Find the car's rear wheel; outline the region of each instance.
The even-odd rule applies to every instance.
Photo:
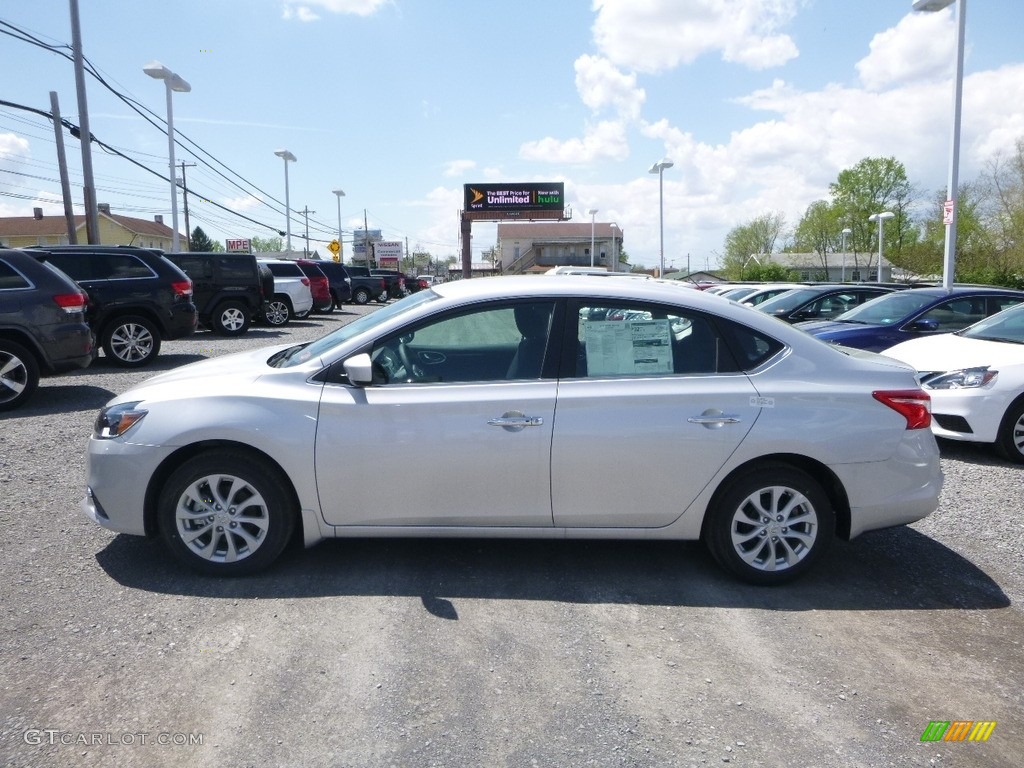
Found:
[[[371,296],[369,291],[364,288],[356,288],[352,293],[352,300],[355,304],[364,305],[370,301]]]
[[[1016,463],[1024,463],[1024,396],[1021,396],[1011,404],[1004,416],[999,429],[996,446],[1000,453],[1007,459]]]
[[[834,535],[835,517],[830,501],[818,482],[804,472],[788,466],[775,464],[762,467],[738,478],[715,499],[705,524],[703,540],[720,566],[747,582],[760,585],[780,584],[801,575],[821,557]]]
[[[377,297],[376,301],[380,303],[385,303],[389,300],[390,296],[389,292],[385,291]]]
[[[275,297],[267,303],[264,314],[264,318],[268,325],[278,327],[287,324],[291,316],[291,311],[290,306],[287,301],[279,297]]]
[[[35,358],[25,347],[12,341],[0,339],[0,411],[12,410],[24,404],[38,386],[40,375],[38,364]]]
[[[228,450],[216,450],[200,454],[187,461],[171,475],[162,490],[157,514],[161,534],[176,557],[195,570],[212,575],[235,576],[250,574],[267,567],[280,555],[291,537],[297,516],[297,507],[286,480],[275,466],[258,457]]]
[[[217,307],[211,318],[214,333],[224,336],[236,336],[245,333],[250,323],[250,314],[242,303],[235,301],[227,301]]]
[[[116,319],[106,328],[102,344],[105,355],[113,363],[122,367],[141,367],[151,362],[159,353],[161,342],[159,332],[153,322],[142,316],[125,316]]]

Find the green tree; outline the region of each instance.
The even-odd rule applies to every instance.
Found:
[[[988,163],[979,180],[978,191],[982,198],[981,215],[991,238],[992,250],[992,269],[1014,276],[1017,282],[1008,284],[1024,283],[1024,137],[1015,142],[1014,152],[1009,155],[999,154]],[[958,211],[958,245],[960,241],[959,231],[962,208]],[[960,264],[958,255],[957,274]]]
[[[835,205],[825,200],[820,200],[810,204],[795,229],[791,250],[800,253],[815,253],[823,270],[827,274],[829,266],[829,256],[839,254],[843,250],[841,212]],[[838,257],[843,259],[845,255]]]
[[[784,215],[780,212],[770,212],[754,218],[745,224],[736,226],[726,235],[722,260],[722,271],[728,279],[735,280],[748,279],[744,277],[751,272],[750,268],[767,263],[763,257],[773,253],[778,239],[782,236],[785,224]]]
[[[201,227],[197,226],[192,231],[190,242],[190,250],[197,252],[213,252],[218,251],[218,244],[210,239]]]
[[[251,245],[253,252],[282,252],[284,249],[283,239],[279,236],[263,238],[255,236],[251,238]]]
[[[903,250],[916,242],[918,229],[910,214],[910,209],[918,193],[908,179],[904,165],[894,158],[867,158],[863,159],[852,168],[841,171],[836,181],[829,186],[832,202],[838,213],[838,223],[852,231],[847,244],[854,250],[855,264],[858,251],[864,254],[865,266],[869,268],[877,261],[878,241],[878,224],[868,220],[871,215],[886,211],[892,211],[896,216],[884,224],[884,253],[886,260],[901,267]]]

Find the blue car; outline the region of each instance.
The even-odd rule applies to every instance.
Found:
[[[915,288],[880,296],[839,315],[830,321],[812,321],[795,323],[797,327],[827,342],[870,351],[879,352],[907,340],[925,335],[957,331],[1024,300],[1024,291],[1003,288],[974,286],[955,286],[947,290],[941,287]]]

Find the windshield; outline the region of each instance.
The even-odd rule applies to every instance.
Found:
[[[835,317],[835,321],[888,326],[902,322],[908,317],[936,300],[936,295],[932,293],[921,294],[910,291],[902,291],[877,297]]]
[[[1003,341],[1013,343],[1024,344],[1024,303],[1018,305],[991,316],[959,332],[958,335],[968,338],[987,340]]]
[[[441,298],[438,294],[430,290],[423,290],[363,316],[323,337],[303,345],[296,346],[274,356],[269,363],[275,367],[285,368],[304,363],[312,358],[320,356],[341,344],[421,304]]]
[[[812,300],[820,293],[817,289],[811,288],[807,289],[794,289],[775,296],[757,305],[758,310],[771,314],[791,311]]]

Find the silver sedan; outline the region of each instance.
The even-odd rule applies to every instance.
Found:
[[[740,578],[758,584],[779,584],[810,569],[834,538],[916,521],[936,509],[942,481],[928,395],[917,386],[911,366],[869,353],[837,349],[754,309],[653,281],[618,281],[582,276],[488,278],[439,284],[375,311],[313,342],[210,359],[160,374],[112,400],[100,413],[89,447],[88,487],[82,510],[97,523],[122,534],[159,535],[183,562],[203,572],[228,575],[250,574],[271,564],[295,535],[310,545],[329,537],[438,536],[703,540],[719,564]],[[392,467],[402,467],[403,482],[382,488]]]

